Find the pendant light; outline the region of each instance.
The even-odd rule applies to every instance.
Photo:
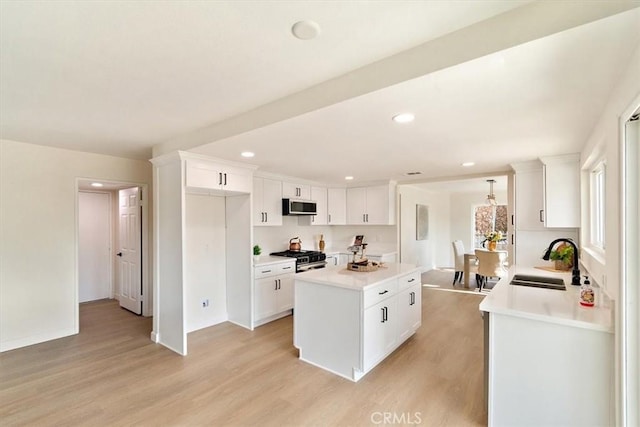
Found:
[[[493,185],[496,181],[494,179],[490,179],[486,181],[489,183],[490,187],[490,193],[487,197],[486,201],[485,202],[486,204],[492,206],[496,206],[497,204],[495,195],[493,189]]]

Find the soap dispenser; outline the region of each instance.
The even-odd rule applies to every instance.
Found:
[[[580,293],[580,305],[588,307],[593,307],[595,303],[595,296],[593,288],[591,286],[588,276],[584,276],[585,279],[581,288]]]

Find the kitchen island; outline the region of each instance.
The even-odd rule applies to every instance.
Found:
[[[488,391],[488,426],[526,426],[557,425],[568,426],[613,425],[613,311],[602,292],[596,288],[596,307],[581,307],[578,302],[580,287],[571,285],[571,273],[553,273],[537,269],[512,266],[507,277],[500,280],[479,306],[485,320],[485,369]],[[511,280],[516,273],[564,279],[566,291],[511,285]]]
[[[420,270],[412,264],[388,263],[378,270],[371,272],[356,272],[347,270],[344,265],[309,271],[295,276],[294,346],[299,349],[299,359],[356,382],[378,364],[412,335],[421,324],[421,291]]]

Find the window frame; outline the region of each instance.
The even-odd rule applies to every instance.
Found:
[[[589,243],[591,247],[603,253],[606,248],[605,242],[606,238],[606,161],[600,159],[589,171],[589,213]]]

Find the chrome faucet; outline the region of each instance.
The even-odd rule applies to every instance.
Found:
[[[579,261],[578,252],[578,248],[576,244],[571,239],[567,238],[559,238],[552,241],[541,259],[550,260],[550,254],[552,250],[554,245],[559,242],[565,242],[569,244],[573,247],[573,259],[572,280],[571,284],[577,286],[581,286],[580,279]]]

